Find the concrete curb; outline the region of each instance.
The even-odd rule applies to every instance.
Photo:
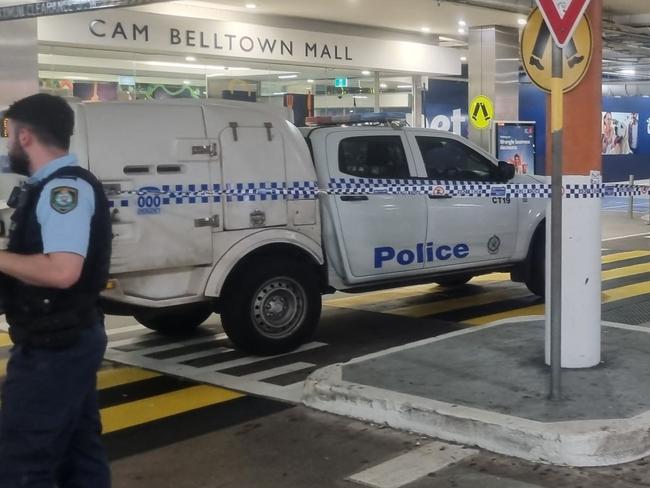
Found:
[[[546,423],[443,402],[343,381],[343,364],[337,364],[316,371],[305,382],[302,401],[305,405],[318,410],[390,426],[394,428],[420,433],[444,440],[483,448],[487,450],[536,462],[583,467],[606,466],[631,462],[650,455],[650,411],[628,419],[574,421]],[[420,345],[458,335],[458,333],[418,342]],[[387,352],[352,360],[355,363],[391,352]],[[499,322],[504,324],[513,320]]]

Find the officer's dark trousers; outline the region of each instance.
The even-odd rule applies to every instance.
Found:
[[[74,346],[60,350],[37,349],[26,346],[15,346],[12,350],[2,391],[0,410],[0,488],[106,488],[110,487],[110,474],[101,438],[101,427],[96,396],[96,373],[100,366],[106,346],[106,337],[102,324],[83,330],[81,339]]]

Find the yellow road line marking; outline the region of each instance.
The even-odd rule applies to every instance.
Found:
[[[650,251],[627,251],[608,255],[602,257],[602,263],[607,264],[621,261],[626,260],[650,256]]]
[[[516,317],[522,317],[538,315],[544,315],[545,311],[545,305],[542,304],[537,305],[514,309],[499,313],[483,316],[468,320],[463,321],[463,323],[475,326],[479,326],[506,319]]]
[[[643,282],[603,291],[603,303],[607,303],[621,300],[646,294],[650,294],[650,282]]]
[[[526,289],[518,290],[506,290],[490,291],[479,295],[464,297],[429,303],[404,307],[388,310],[384,313],[416,318],[442,313],[487,304],[504,300],[523,298],[523,297],[530,296],[530,292]]]
[[[200,385],[127,403],[106,408],[101,410],[101,416],[105,434],[150,422],[197,409],[243,397],[242,394],[212,386]]]
[[[515,309],[495,314],[488,315],[464,321],[464,323],[476,326],[483,325],[501,320],[520,316],[524,316],[545,315],[545,304],[537,305]],[[650,294],[650,282],[643,282],[604,291],[602,295],[602,303],[609,303],[646,294]]]
[[[13,344],[8,333],[0,333],[0,347],[8,347],[13,345]]]
[[[470,283],[489,282],[510,281],[510,273],[489,273],[491,274],[477,276],[470,281]]]
[[[424,285],[417,285],[356,295],[330,299],[324,301],[324,305],[339,308],[358,308],[363,306],[411,297],[419,295],[434,294],[439,292],[445,289],[435,284],[426,284]],[[487,275],[483,275],[473,278],[470,283],[480,283],[509,281],[511,276],[507,273],[492,273]]]
[[[357,295],[331,299],[324,302],[326,306],[341,308],[355,308],[366,305],[409,297],[417,295],[422,295],[430,293],[434,293],[440,288],[436,285],[419,286],[416,290],[414,287],[407,287],[399,289],[394,289],[383,291],[373,292],[366,294]]]
[[[609,280],[631,276],[650,272],[650,263],[642,263],[644,264],[635,265],[624,267],[616,268],[611,270],[603,271],[602,273],[602,277],[604,281]]]
[[[161,376],[162,374],[137,368],[127,367],[119,367],[100,370],[97,375],[97,389],[101,390],[123,385],[145,380]]]
[[[6,376],[6,371],[8,360],[9,359],[0,359],[0,376]]]

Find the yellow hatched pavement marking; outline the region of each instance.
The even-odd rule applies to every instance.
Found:
[[[613,302],[646,294],[650,294],[650,282],[643,282],[603,291],[603,303]]]
[[[387,301],[410,297],[416,295],[422,295],[431,293],[435,293],[438,289],[438,285],[420,285],[416,287],[408,287],[392,290],[382,291],[348,297],[336,298],[325,300],[324,305],[339,308],[357,308],[366,305],[370,305]]]
[[[98,372],[97,377],[97,389],[101,390],[124,385],[157,377],[162,376],[160,373],[153,372],[137,368],[125,367],[119,367],[117,368],[103,369]],[[0,359],[0,376],[5,376],[7,367],[8,359]]]
[[[627,251],[625,252],[616,253],[608,255],[602,257],[602,263],[607,264],[637,258],[650,256],[650,251]]]
[[[483,325],[505,319],[516,317],[532,316],[545,314],[545,304],[537,305],[511,310],[505,312],[479,317],[464,321],[464,323],[476,326]],[[603,291],[602,298],[603,303],[609,303],[619,301],[624,299],[636,297],[641,295],[650,294],[650,282],[639,283]]]
[[[525,291],[504,291],[500,290],[493,292],[489,291],[482,294],[437,302],[403,307],[384,311],[384,313],[415,318],[419,318],[441,313],[477,306],[495,303],[501,300],[522,298],[531,294]],[[636,265],[609,270],[602,273],[603,281],[650,272],[650,262]],[[626,251],[602,257],[603,263],[612,263],[641,257],[650,256],[650,251]],[[474,278],[471,282],[508,281],[511,277],[506,273],[495,273]],[[482,318],[473,319],[468,322],[474,324],[474,321],[479,321],[474,325],[479,325],[520,315],[519,312],[512,314],[512,310],[489,316],[490,317],[497,317],[485,323]],[[540,309],[535,306],[518,310],[527,312],[526,315],[537,315]]]
[[[516,317],[522,317],[540,315],[544,315],[545,311],[545,305],[542,304],[515,309],[495,314],[488,315],[468,320],[463,321],[463,323],[478,326],[487,324],[501,320]]]
[[[141,381],[161,376],[162,374],[137,368],[127,367],[119,367],[117,368],[110,368],[100,370],[97,375],[97,389],[101,390]]]
[[[445,289],[435,284],[425,284],[369,293],[355,296],[330,299],[324,301],[324,305],[339,308],[358,308],[364,306],[420,295],[433,294]],[[474,277],[470,283],[483,283],[509,281],[511,276],[507,273],[491,273],[491,274]]]
[[[5,333],[1,332],[3,333],[0,333],[0,347],[8,347],[13,345],[13,344],[10,338],[9,334]]]
[[[386,311],[385,313],[416,318],[477,306],[483,305],[504,300],[523,298],[531,295],[527,289],[515,290],[507,290],[491,291],[478,295],[447,300],[432,303],[403,307]]]
[[[123,404],[106,408],[101,410],[101,416],[105,434],[150,422],[197,409],[243,397],[242,394],[212,386],[200,385]]]
[[[650,272],[650,263],[643,263],[643,264],[628,266],[605,271],[602,272],[602,279],[605,281],[625,277],[646,273]]]

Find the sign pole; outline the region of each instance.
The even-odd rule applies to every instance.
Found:
[[[563,48],[553,42],[552,67],[552,80],[551,101],[553,166],[552,177],[551,226],[551,277],[550,289],[551,311],[551,374],[550,399],[556,401],[561,399],[562,299],[562,249],[563,171],[562,157],[563,145],[563,121],[564,97],[563,74]]]

